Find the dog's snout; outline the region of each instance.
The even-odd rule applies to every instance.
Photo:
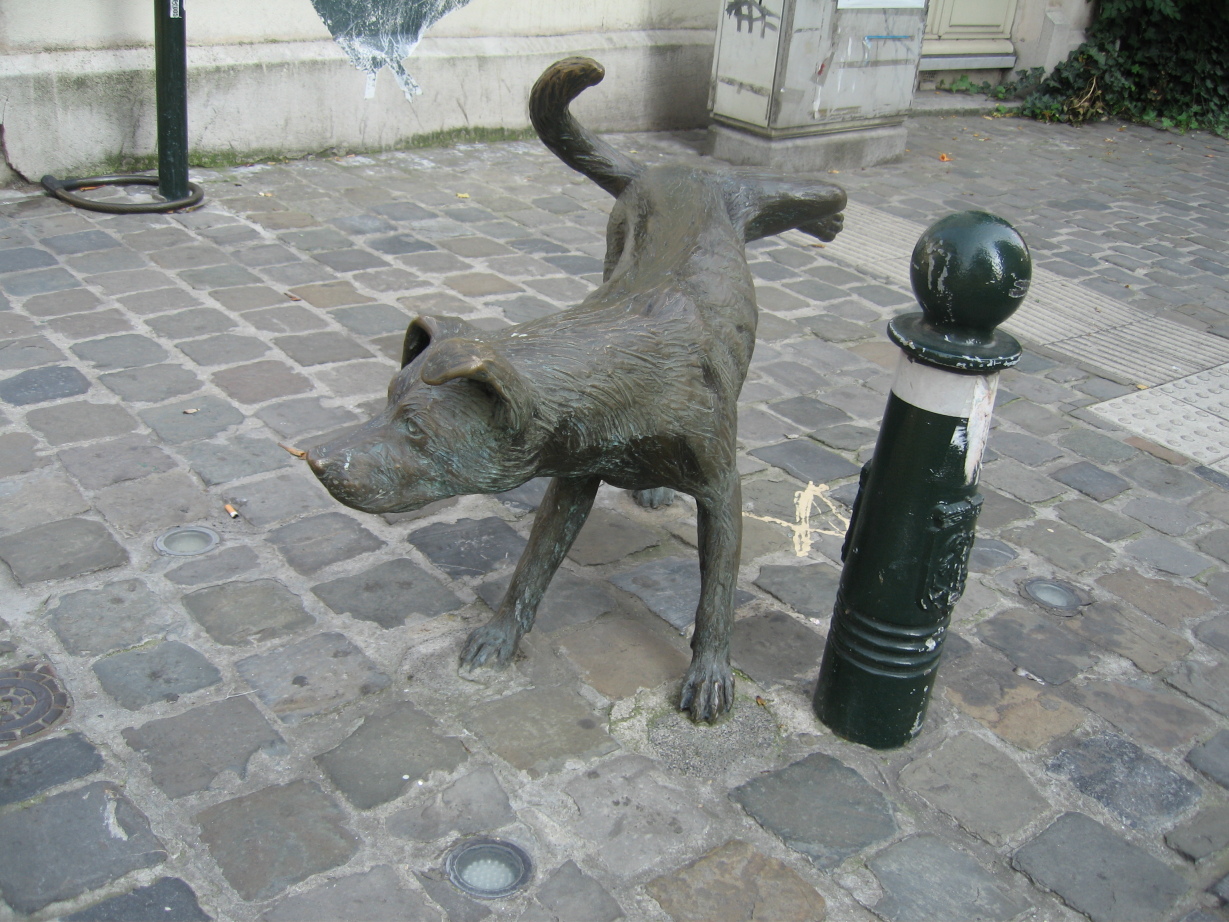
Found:
[[[322,480],[326,478],[332,465],[334,459],[327,453],[322,451],[318,448],[308,449],[305,459],[309,467],[312,471],[314,475]]]

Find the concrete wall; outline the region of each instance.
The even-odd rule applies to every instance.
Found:
[[[1091,24],[1095,15],[1095,0],[1033,0],[1019,5],[1012,35],[1017,57],[1015,70],[1028,70],[1042,66],[1047,73],[1068,57],[1069,53],[1084,41],[1085,31]]]
[[[704,126],[714,34],[722,0],[474,0],[432,26],[405,65],[424,91],[409,102],[386,70],[380,73],[374,98],[364,99],[366,76],[351,65],[307,0],[186,0],[190,146],[193,156],[238,161],[276,154],[293,155],[331,149],[383,149],[405,145],[420,136],[463,129],[525,129],[527,92],[539,73],[554,60],[572,54],[588,54],[607,66],[607,80],[577,103],[577,114],[599,130],[641,130]],[[85,175],[151,154],[155,145],[153,62],[153,4],[148,0],[5,0],[0,5],[0,100],[5,158],[10,168],[25,177]]]

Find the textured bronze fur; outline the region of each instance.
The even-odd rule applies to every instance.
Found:
[[[500,610],[491,621],[471,634],[460,656],[463,666],[509,661],[521,636],[531,628],[538,603],[584,522],[601,482],[632,490],[677,489],[696,498],[702,583],[692,643],[693,655],[679,703],[695,720],[710,720],[729,709],[734,695],[728,651],[741,537],[741,500],[736,458],[737,399],[751,359],[757,320],[753,282],[744,255],[744,242],[795,227],[828,241],[839,231],[846,194],[834,185],[759,173],[676,165],[642,166],[579,126],[568,111],[569,102],[604,75],[597,62],[577,57],[556,63],[534,84],[530,105],[531,120],[546,146],[617,198],[609,219],[604,283],[576,308],[494,332],[481,332],[460,319],[420,317],[407,330],[401,372],[392,380],[386,409],[354,434],[309,451],[308,463],[331,493],[348,506],[374,513],[412,510],[449,495],[504,492],[539,476],[553,477]]]

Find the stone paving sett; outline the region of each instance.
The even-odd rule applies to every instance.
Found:
[[[380,922],[393,920],[436,920],[439,912],[431,908],[418,894],[409,892],[401,885],[394,870],[385,864],[364,873],[340,878],[298,894],[281,899],[260,917],[263,922]]]
[[[207,922],[212,918],[201,910],[194,892],[185,882],[177,878],[163,877],[148,887],[138,887],[127,893],[104,901],[88,908],[62,917],[65,922],[173,922]]]
[[[1187,621],[1201,616],[1212,610],[1215,603],[1204,593],[1192,588],[1178,584],[1172,580],[1149,577],[1132,570],[1117,570],[1098,578],[1097,583],[1158,621],[1170,628],[1179,629],[1185,626]]]
[[[198,707],[178,716],[150,721],[138,728],[127,728],[121,733],[129,746],[141,754],[149,766],[154,783],[172,798],[207,790],[221,773],[228,771],[243,779],[249,759],[257,750],[283,744],[282,737],[273,729],[250,701],[239,696]]]
[[[126,565],[129,560],[127,552],[101,523],[81,518],[72,518],[25,530],[0,539],[0,557],[9,567],[15,580],[21,585],[56,579],[63,579],[97,571]]]
[[[716,818],[701,805],[695,804],[693,793],[658,780],[652,761],[637,755],[621,755],[592,765],[584,774],[564,785],[564,791],[575,803],[580,815],[571,821],[572,830],[599,850],[597,857],[604,866],[622,875],[633,876],[654,867],[665,866],[678,856],[706,839]]]
[[[336,747],[316,757],[317,762],[339,791],[358,809],[370,809],[397,798],[408,788],[420,783],[434,772],[450,773],[468,758],[468,750],[459,738],[441,735],[438,725],[431,717],[407,702],[395,702],[366,717],[358,728]]]
[[[359,839],[346,827],[344,814],[333,800],[315,784],[303,780],[264,788],[255,793],[223,802],[199,812],[194,818],[201,828],[201,838],[232,887],[246,900],[268,899],[312,875],[337,867],[348,861],[359,847]]]
[[[650,561],[611,578],[610,582],[640,598],[653,612],[676,628],[680,633],[684,633],[693,622],[700,593],[700,575],[698,558],[669,557]],[[735,606],[741,605],[753,598],[743,590],[735,590]]]
[[[515,821],[516,815],[512,809],[507,795],[490,766],[483,765],[472,768],[452,784],[437,793],[424,804],[404,808],[390,815],[384,826],[390,835],[422,842],[430,842],[446,836],[466,836],[481,833],[492,833]]]
[[[977,633],[982,641],[1000,650],[1017,666],[1051,684],[1061,684],[1070,680],[1091,666],[1096,659],[1091,647],[1082,639],[1062,626],[1055,617],[1042,615],[1028,609],[1013,609],[994,616],[977,626]]]
[[[535,778],[556,770],[566,761],[572,759],[590,760],[616,750],[619,746],[602,727],[602,722],[589,704],[573,691],[561,688],[546,687],[531,689],[473,707],[462,718],[464,725],[487,744],[494,753],[516,768],[527,772]]]
[[[376,623],[387,629],[403,625],[411,617],[433,617],[461,608],[464,603],[438,580],[410,561],[403,558],[379,564],[353,576],[339,578],[313,587],[312,592],[336,612]]]
[[[1047,763],[1047,771],[1057,777],[1064,778],[1080,791],[1100,803],[1129,827],[1149,831],[1167,826],[1199,800],[1202,792],[1198,786],[1170,769],[1129,740],[1113,734],[1102,734],[1085,739],[1067,742]]]
[[[85,787],[56,794],[17,811],[0,815],[0,839],[6,859],[0,863],[0,893],[11,907],[20,913],[33,913],[54,902],[70,898],[118,878],[134,870],[158,865],[166,859],[166,852],[150,830],[148,821],[112,783],[99,781]]]
[[[54,607],[48,608],[50,626],[68,651],[78,655],[96,655],[139,644],[150,637],[164,632],[173,622],[169,612],[162,606],[159,598],[141,579],[112,581],[95,590],[82,590],[62,596]]]
[[[1141,918],[1163,918],[1186,889],[1185,881],[1167,866],[1088,817],[1077,813],[1066,813],[1014,855],[1013,865],[1041,885],[1053,891],[1069,905],[1098,922],[1137,922]]]
[[[886,849],[867,862],[885,892],[873,910],[889,922],[929,922],[940,919],[975,919],[990,922],[1007,922],[1029,908],[1027,901],[1005,889],[972,858],[935,836],[921,835],[908,838]]]
[[[605,582],[582,578],[561,567],[552,580],[539,606],[532,630],[538,633],[551,633],[572,626],[589,622],[618,607],[619,601]],[[478,585],[476,592],[492,611],[498,611],[511,580],[511,573]]]
[[[385,542],[363,527],[352,517],[338,512],[329,512],[281,526],[269,532],[266,539],[277,548],[294,570],[303,575],[310,575],[332,564],[358,556],[382,547]]]
[[[236,670],[255,690],[258,697],[284,722],[292,725],[308,717],[326,712],[380,691],[391,683],[391,679],[383,673],[351,642],[340,633],[326,632],[267,653],[246,657],[235,664]]]
[[[778,771],[755,778],[732,791],[730,797],[761,825],[778,836],[789,846],[805,855],[820,869],[830,869],[862,850],[892,837],[897,829],[892,807],[883,794],[866,782],[856,771],[827,755],[815,753]]]
[[[97,750],[77,732],[37,741],[30,745],[0,756],[0,807],[20,803],[46,790],[91,774],[103,768],[103,760]]]
[[[261,579],[252,581],[235,581],[205,588],[186,594],[183,598],[184,606],[217,643],[232,645],[262,641],[296,632],[315,623],[315,618],[305,610],[299,597],[274,580]]]
[[[616,700],[631,696],[642,688],[654,688],[685,673],[691,658],[687,653],[670,645],[670,640],[640,620],[630,617],[608,616],[599,619],[581,631],[571,632],[559,642],[561,651],[580,671],[585,682],[609,699]]]
[[[1075,700],[1097,713],[1134,739],[1162,750],[1171,751],[1189,746],[1194,739],[1210,729],[1210,722],[1203,712],[1179,696],[1159,688],[1129,685],[1110,681],[1092,681],[1073,691]]]
[[[901,782],[957,820],[964,828],[995,845],[1001,845],[1048,809],[1049,805],[1020,768],[1006,754],[968,733],[949,738],[937,749],[911,762],[900,774]],[[953,918],[969,912],[952,907]],[[944,914],[935,912],[936,919]]]
[[[1006,660],[984,651],[975,651],[970,655],[960,659],[940,670],[938,682],[941,690],[958,708],[984,725],[1001,738],[1023,749],[1037,749],[1079,727],[1085,721],[1084,713],[1043,686],[1017,674]]]
[[[201,559],[191,560],[167,571],[164,575],[171,582],[181,586],[189,586],[226,581],[255,569],[259,563],[259,558],[251,548],[246,546],[234,546],[221,548]]]
[[[779,922],[813,922],[824,918],[827,909],[823,897],[794,870],[780,861],[761,854],[745,842],[733,840],[672,874],[657,878],[648,884],[647,890],[675,922],[741,922],[745,920],[775,920]]]
[[[1220,805],[1209,807],[1201,811],[1188,822],[1166,834],[1165,840],[1168,845],[1192,861],[1198,861],[1223,850],[1229,846],[1229,806]]]
[[[151,647],[142,647],[110,655],[94,662],[93,669],[103,688],[121,707],[134,711],[158,701],[174,701],[183,695],[221,682],[220,671],[198,651],[178,641],[166,641]]]
[[[1210,739],[1192,749],[1187,758],[1191,765],[1208,775],[1223,787],[1229,788],[1229,732],[1222,730]]]

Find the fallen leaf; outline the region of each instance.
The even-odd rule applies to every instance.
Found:
[[[938,159],[943,162],[949,162],[953,159],[949,155],[945,153],[941,153]]]
[[[755,700],[757,704],[762,707],[766,707],[767,703],[766,699],[760,696],[756,696]]]
[[[831,174],[838,174],[841,172],[838,170],[829,170],[828,172]]]

